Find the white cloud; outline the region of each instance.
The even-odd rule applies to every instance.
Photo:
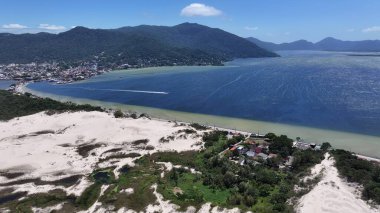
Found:
[[[347,32],[354,32],[356,30],[353,28],[349,29],[347,29]]]
[[[8,29],[24,29],[29,27],[19,24],[6,24],[1,26],[3,27],[1,28]]]
[[[46,24],[40,24],[38,28],[41,29],[48,30],[59,31],[64,30],[67,28],[63,26],[54,25]]]
[[[292,35],[290,34],[292,33],[288,32],[283,33],[287,36]]]
[[[217,16],[222,15],[222,11],[219,10],[215,8],[214,7],[199,3],[193,3],[189,5],[182,9],[181,14],[182,16],[186,16],[190,17],[195,16]]]
[[[255,31],[259,29],[260,28],[256,27],[247,26],[243,28],[246,30],[251,31]]]
[[[362,32],[367,33],[376,32],[380,32],[380,26],[372,26],[374,27],[370,27],[362,30]]]

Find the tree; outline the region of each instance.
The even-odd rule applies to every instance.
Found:
[[[277,137],[276,134],[272,133],[268,133],[264,136],[267,138],[271,140],[272,140]]]
[[[170,180],[174,181],[176,186],[178,185],[178,182],[179,176],[176,168],[173,168],[169,174],[169,176]]]
[[[124,113],[120,110],[118,110],[114,112],[114,117],[116,118],[120,118],[124,117]]]
[[[227,188],[231,187],[235,182],[236,179],[234,174],[232,172],[228,171],[227,171],[225,175],[223,176],[223,180],[224,184]]]
[[[256,200],[255,198],[249,195],[245,195],[244,198],[244,204],[249,207],[253,206],[255,204]]]
[[[323,143],[322,144],[321,149],[324,151],[326,151],[330,148],[332,147],[330,143],[329,142],[325,142]]]
[[[276,154],[280,154],[284,158],[292,154],[293,150],[293,140],[289,138],[285,135],[280,135],[282,136],[275,136],[269,146],[270,153],[271,152]]]

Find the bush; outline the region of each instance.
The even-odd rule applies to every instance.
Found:
[[[208,127],[201,125],[197,123],[193,123],[191,124],[190,125],[190,126],[197,130],[203,131],[208,129]]]
[[[326,142],[322,143],[321,149],[324,151],[326,151],[332,147],[330,143],[329,142]]]
[[[361,195],[366,199],[371,199],[379,204],[380,204],[380,167],[374,163],[364,160],[358,158],[358,157],[347,151],[338,149],[331,152],[334,157],[336,161],[336,166],[340,174],[347,178],[347,181],[361,183],[359,184],[364,185],[364,189]]]
[[[120,110],[118,110],[114,112],[114,117],[117,118],[121,118],[125,116],[123,112]]]

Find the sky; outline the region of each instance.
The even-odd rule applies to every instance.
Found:
[[[265,41],[269,41],[278,43],[304,39],[315,42],[327,37],[334,37],[339,39],[348,40],[380,39],[380,0],[374,0],[197,0],[193,1],[183,0],[0,0],[0,32],[21,33],[27,33],[46,32],[57,33],[65,31],[77,26],[83,26],[91,28],[102,28],[106,29],[140,25],[144,24],[172,26],[185,22],[197,23],[222,29],[243,37],[255,37]]]

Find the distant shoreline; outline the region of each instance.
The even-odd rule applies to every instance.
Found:
[[[347,56],[351,56],[366,57],[380,57],[380,54],[347,54]]]

